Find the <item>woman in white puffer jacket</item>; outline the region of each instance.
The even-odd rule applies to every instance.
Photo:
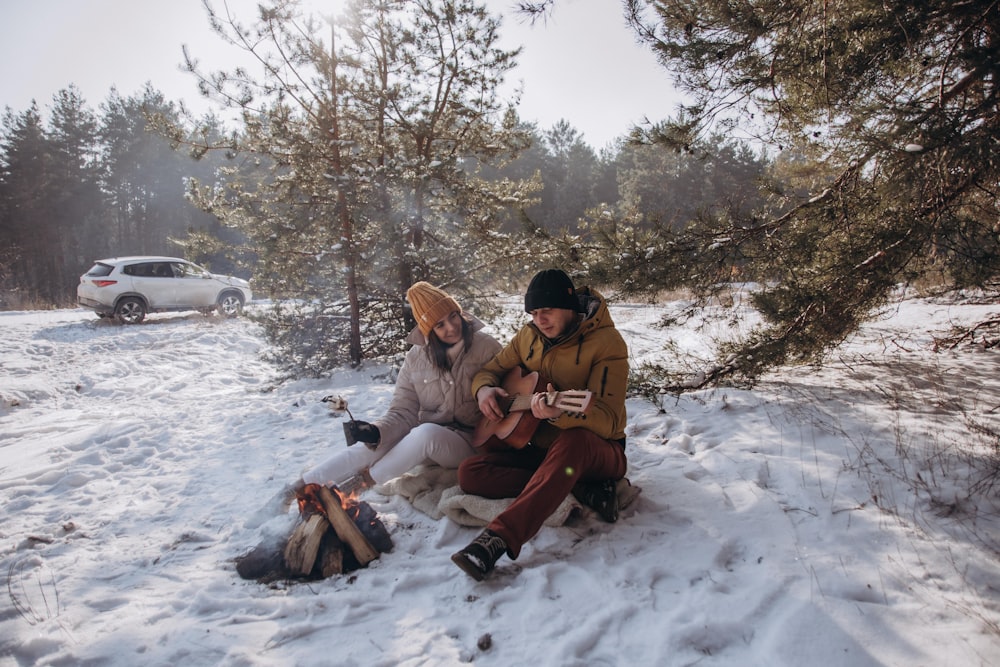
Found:
[[[466,458],[476,453],[470,442],[473,430],[481,418],[479,407],[471,392],[471,379],[502,347],[495,339],[481,330],[483,326],[479,320],[463,311],[453,297],[426,282],[417,282],[406,293],[418,325],[406,339],[413,345],[407,354],[399,374],[390,407],[383,416],[372,423],[357,421],[347,422],[347,429],[352,437],[367,446],[347,447],[305,472],[295,487],[310,484],[335,485],[344,493],[357,492],[397,477],[423,463],[431,462],[447,468],[456,468]]]

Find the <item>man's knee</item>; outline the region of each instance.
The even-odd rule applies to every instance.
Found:
[[[562,430],[552,442],[548,448],[548,458],[557,457],[561,459],[578,457],[584,454],[584,450],[592,445],[596,439],[594,435],[585,429],[579,428]]]
[[[460,463],[457,470],[458,474],[458,483],[463,492],[475,495],[479,488],[482,477],[482,473],[484,460],[482,455],[478,455],[467,458]]]
[[[613,477],[624,475],[624,456],[618,444],[604,439],[590,431],[580,428],[564,430],[556,437],[549,448],[548,459],[569,471],[582,473],[586,476]],[[621,475],[617,475],[617,468],[621,468]]]

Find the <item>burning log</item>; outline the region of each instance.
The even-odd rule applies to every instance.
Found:
[[[312,572],[320,548],[321,542],[330,525],[327,519],[321,514],[316,513],[311,515],[304,521],[298,524],[285,545],[284,554],[285,564],[292,574],[307,576]]]
[[[339,538],[351,549],[360,566],[364,567],[379,556],[379,552],[375,549],[344,509],[339,496],[335,494],[327,487],[321,486],[317,494],[325,512],[327,519]]]
[[[340,574],[346,571],[347,565],[345,561],[344,544],[331,529],[324,533],[320,546],[319,554],[313,570],[322,578],[327,578],[336,574]]]
[[[308,485],[299,493],[298,500],[301,519],[287,538],[274,539],[262,542],[248,552],[234,559],[238,573],[242,578],[267,583],[283,579],[317,579],[351,571],[366,566],[379,555],[392,550],[392,539],[370,504],[349,499],[343,501],[338,493],[320,485]]]

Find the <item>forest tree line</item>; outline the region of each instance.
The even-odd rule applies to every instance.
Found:
[[[5,110],[0,131],[0,271],[5,285],[0,290],[0,306],[6,309],[64,307],[75,304],[77,280],[95,260],[118,255],[137,254],[177,254],[180,250],[171,240],[184,237],[190,229],[216,229],[219,222],[184,199],[185,178],[210,179],[224,156],[214,155],[199,161],[173,149],[167,139],[150,131],[149,113],[177,116],[178,106],[151,87],[125,98],[113,90],[96,112],[73,86],[57,92],[45,113],[35,104],[22,111]]]
[[[240,267],[221,253],[199,253],[184,242],[192,231],[225,237],[227,232],[216,216],[197,207],[188,196],[189,182],[217,183],[219,168],[240,162],[231,151],[209,151],[196,156],[157,132],[151,117],[180,124],[180,102],[169,101],[151,85],[127,98],[113,90],[95,111],[73,86],[58,92],[44,112],[37,104],[19,112],[6,108],[0,128],[0,273],[0,309],[68,307],[75,303],[77,278],[99,258],[138,254],[199,255],[193,259],[220,273],[232,271],[250,277],[253,267]],[[688,220],[723,203],[738,201],[749,210],[759,204],[758,185],[770,162],[744,144],[716,138],[709,155],[680,154],[658,147],[628,145],[625,133],[615,145],[596,152],[567,121],[546,129],[524,125],[526,148],[506,165],[492,170],[489,179],[539,177],[541,184],[533,204],[497,217],[496,226],[516,233],[521,223],[535,225],[551,233],[578,233],[589,212],[599,206],[630,210],[651,222]],[[228,133],[221,119],[209,115],[199,121],[220,139]]]

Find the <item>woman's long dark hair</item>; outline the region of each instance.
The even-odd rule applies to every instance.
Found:
[[[442,370],[447,371],[451,369],[451,361],[448,356],[447,352],[449,347],[442,343],[433,330],[427,336],[427,352],[436,367]],[[462,324],[462,336],[466,349],[471,347],[474,333],[471,320],[464,313],[460,313]]]

